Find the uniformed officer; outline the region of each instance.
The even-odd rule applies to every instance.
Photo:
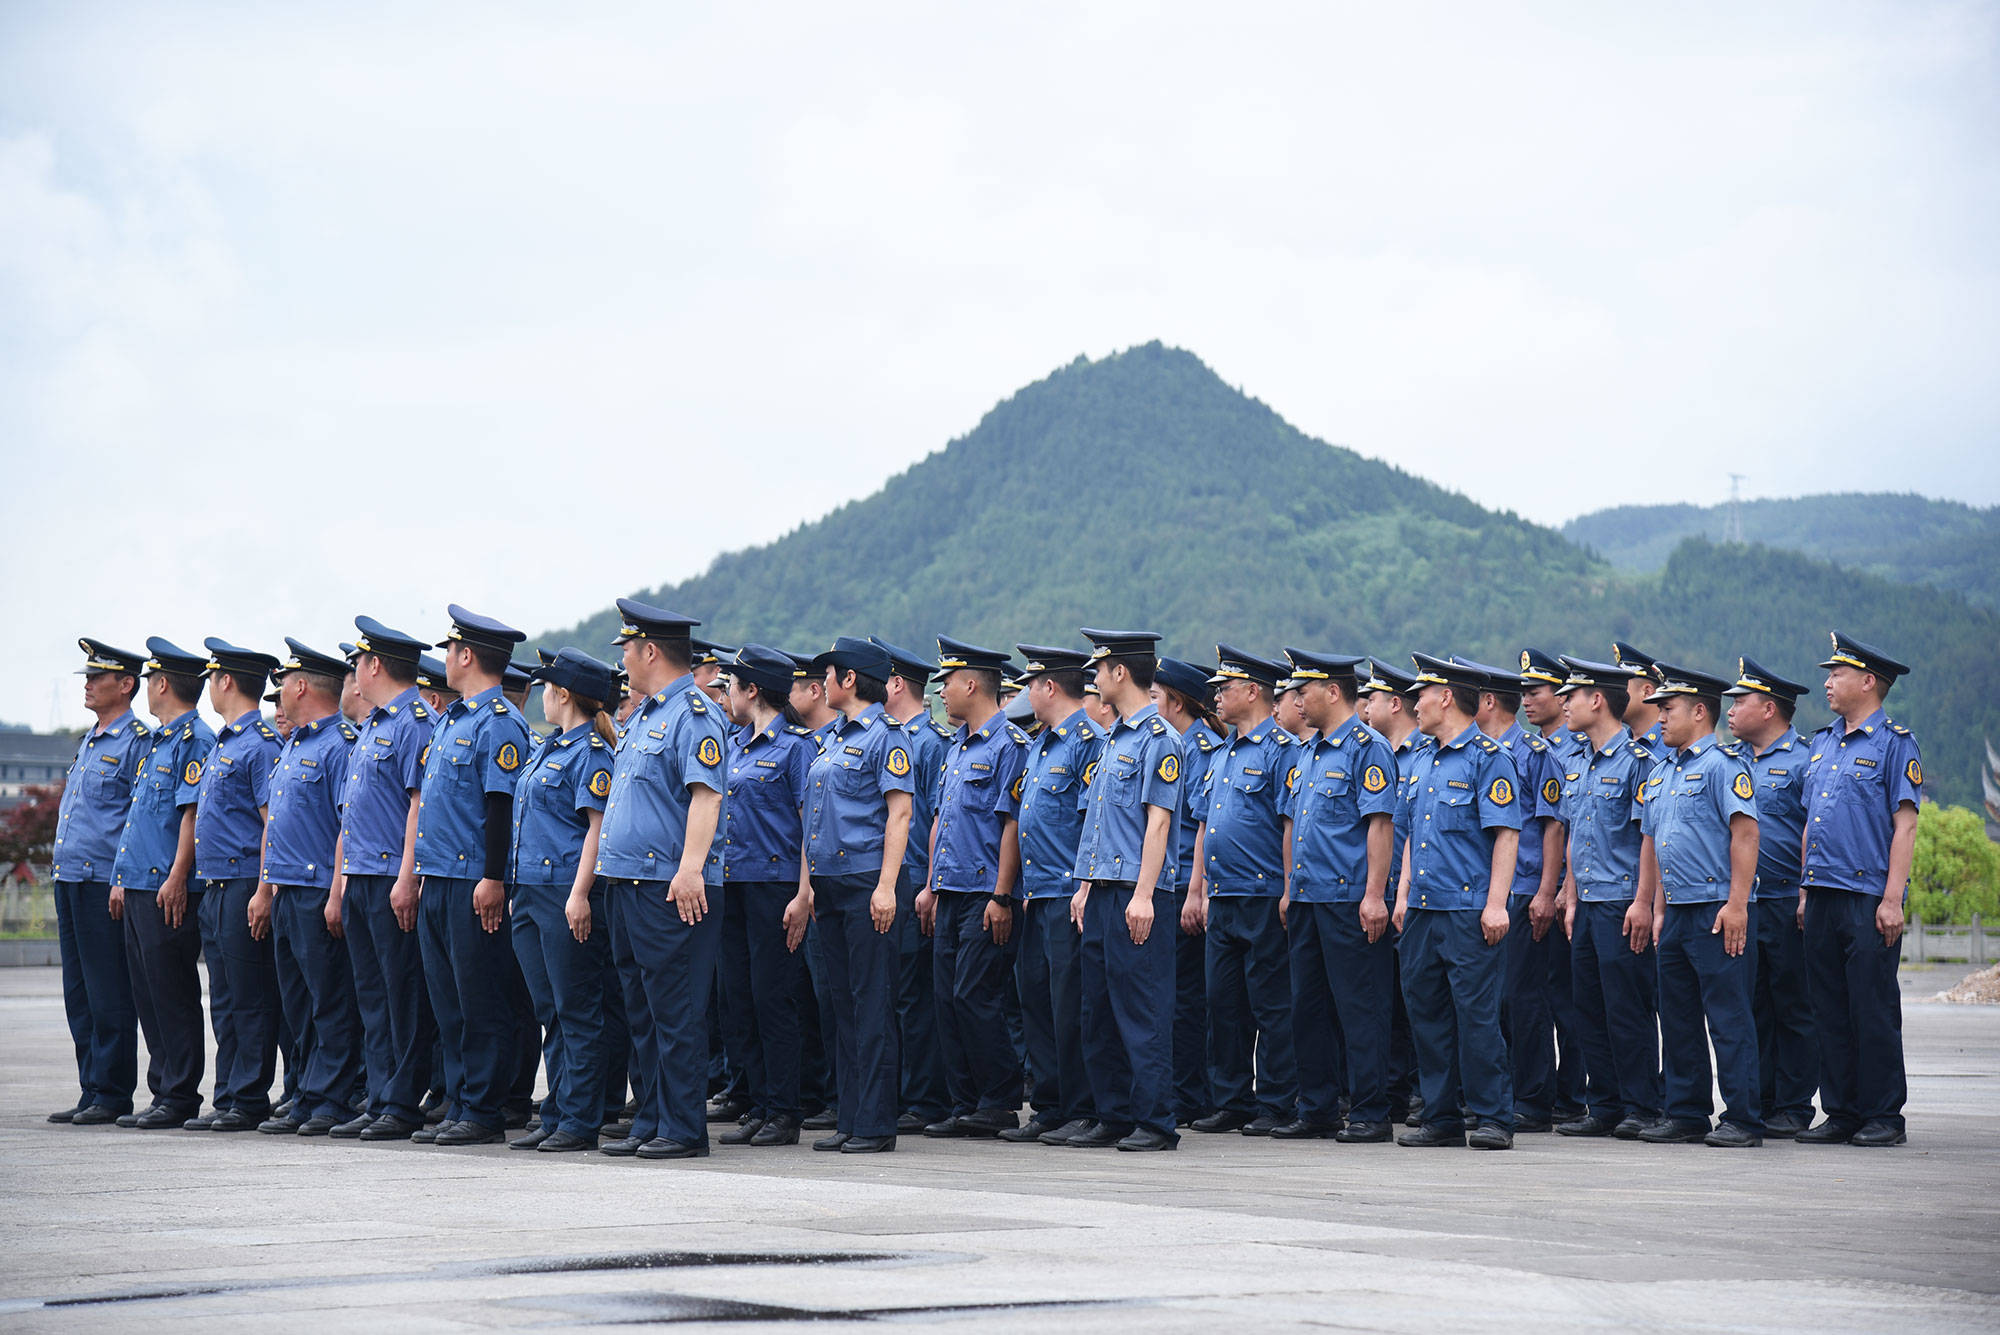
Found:
[[[110,909],[110,884],[121,833],[151,745],[150,729],[133,715],[132,703],[138,690],[144,656],[85,637],[78,642],[85,656],[83,701],[96,721],[80,741],[64,782],[52,852],[52,869],[66,1017],[74,1045],[80,1092],[75,1106],[50,1114],[49,1121],[89,1125],[108,1123],[130,1113],[136,1080],[136,1012],[122,924]]]
[[[887,652],[867,639],[841,637],[812,663],[823,674],[825,699],[841,715],[826,735],[812,767],[803,824],[809,884],[787,910],[787,925],[799,925],[811,913],[819,925],[825,983],[833,1004],[833,1043],[839,1093],[835,1134],[814,1141],[814,1150],[859,1154],[892,1151],[896,1145],[899,1057],[894,1004],[898,969],[893,930],[897,914],[896,885],[910,831],[911,794],[917,782],[905,734],[884,718],[881,705],[892,666]]]
[[[357,732],[338,712],[345,662],[286,637],[289,655],[274,671],[289,714],[298,721],[279,758],[269,789],[270,826],[263,857],[259,897],[268,906],[270,933],[280,965],[303,982],[307,1009],[292,1015],[293,1028],[305,1039],[302,1067],[290,1116],[259,1125],[260,1132],[290,1125],[301,1136],[328,1135],[339,1128],[345,1137],[357,1138],[372,1121],[364,1108],[358,1115],[353,1104],[363,1079],[363,1041],[341,910],[329,897],[337,865],[341,787]]]
[[[1080,938],[1069,916],[1086,773],[1096,761],[1102,739],[1081,708],[1085,654],[1059,647],[1017,644],[1025,663],[1017,680],[1039,726],[1030,743],[1024,762],[1018,829],[1021,857],[1020,889],[1024,897],[1016,966],[1031,1080],[1031,1119],[1021,1127],[999,1133],[1002,1141],[1059,1144],[1095,1125],[1094,1106],[1082,1055]]]
[[[1651,899],[1657,940],[1665,1118],[1639,1136],[1648,1143],[1674,1143],[1703,1138],[1710,1147],[1739,1148],[1762,1145],[1758,1061],[1752,1004],[1754,957],[1749,931],[1749,904],[1758,857],[1758,829],[1750,770],[1734,749],[1720,745],[1714,732],[1727,682],[1696,670],[1657,662],[1658,686],[1648,700],[1661,708],[1661,737],[1668,751],[1656,766],[1644,799],[1641,897]],[[1724,1104],[1720,1125],[1710,1128],[1712,1076]],[[1711,1041],[1716,1055],[1712,1072],[1709,1055]]]
[[[1531,1017],[1539,1007],[1547,1012],[1553,1026],[1551,1121],[1572,1121],[1584,1114],[1584,1064],[1572,984],[1569,939],[1560,926],[1560,894],[1567,851],[1567,830],[1561,827],[1560,800],[1562,776],[1568,771],[1567,754],[1584,743],[1562,723],[1562,698],[1555,693],[1569,675],[1555,654],[1533,647],[1521,651],[1521,712],[1549,747],[1557,781],[1555,810],[1545,813],[1545,843],[1552,828],[1557,834],[1552,878],[1545,875],[1546,898],[1539,892],[1530,899],[1525,932],[1519,923],[1510,932],[1509,949],[1522,948],[1528,957],[1520,984]],[[1517,993],[1510,981],[1510,995]],[[1539,1032],[1532,1018],[1527,1022]]]
[[[1356,715],[1385,738],[1397,762],[1398,799],[1395,805],[1389,887],[1400,887],[1403,852],[1408,840],[1410,800],[1420,761],[1436,746],[1433,740],[1417,729],[1413,700],[1418,689],[1414,673],[1405,672],[1380,657],[1368,659],[1366,680],[1360,681]],[[1415,1053],[1401,981],[1402,936],[1397,933],[1391,935],[1395,951],[1396,977],[1392,1017],[1389,1084],[1392,1121],[1400,1111],[1407,1126],[1422,1125]]]
[[[189,1120],[186,1129],[250,1131],[269,1115],[279,1027],[278,985],[271,942],[251,936],[248,909],[258,887],[271,777],[283,739],[262,716],[259,701],[267,675],[280,664],[277,658],[210,637],[206,639],[209,701],[217,716],[227,721],[204,765],[196,806],[194,877],[202,886],[200,920],[203,954],[207,964],[210,1023],[217,1043],[214,1111]]]
[[[941,635],[937,640],[940,696],[949,718],[959,725],[947,748],[937,783],[928,882],[917,897],[917,913],[932,921],[938,1034],[945,1059],[950,1113],[923,1130],[930,1137],[983,1137],[1018,1128],[1022,1081],[1008,1030],[1005,1002],[1021,855],[1017,825],[1028,735],[1004,718],[998,697],[1000,680],[1012,663],[1007,654]]]
[[[205,1059],[199,955],[199,884],[193,881],[195,810],[205,759],[214,742],[214,732],[196,711],[207,659],[152,636],[145,665],[147,708],[159,723],[151,735],[113,869],[110,903],[125,924],[126,954],[136,1008],[149,1053],[147,1079],[154,1105],[125,1124],[147,1129],[178,1128],[199,1111]]]
[[[690,672],[696,684],[719,706],[725,705],[727,692],[726,674],[733,661],[736,649],[730,646],[698,637],[690,637],[693,661]]]
[[[725,732],[721,711],[693,680],[691,632],[698,620],[624,597],[616,603],[624,621],[617,639],[631,684],[646,695],[620,742],[599,843],[596,871],[606,879],[614,956],[618,962],[633,1046],[632,1082],[638,1107],[628,1136],[599,1147],[602,1153],[660,1159],[707,1157],[708,1002],[713,989],[723,914],[721,826],[725,792]]]
[[[1088,717],[1104,736],[1108,737],[1111,730],[1119,721],[1118,711],[1103,699],[1093,676],[1085,685],[1085,708]]]
[[[1078,882],[1071,915],[1082,936],[1084,1058],[1098,1117],[1097,1128],[1064,1141],[1067,1147],[1156,1151],[1176,1149],[1178,1137],[1171,1101],[1174,950],[1170,924],[1160,919],[1154,901],[1167,899],[1175,883],[1174,851],[1182,778],[1178,739],[1147,695],[1155,674],[1157,632],[1082,629],[1094,646],[1091,660],[1100,697],[1117,713],[1084,799],[1088,805],[1073,873]]]
[[[515,783],[526,758],[528,731],[517,712],[502,697],[502,681],[513,647],[526,638],[523,632],[451,604],[451,630],[442,642],[447,686],[455,695],[432,735],[418,802],[416,871],[422,880],[419,908],[419,941],[438,1030],[446,1113],[432,1143],[441,1146],[476,1145],[503,1141],[504,1107],[517,1066],[516,1014],[508,990],[508,975],[516,969],[507,928],[505,893]]]
[[[1293,992],[1293,1025],[1301,1075],[1298,1120],[1273,1129],[1273,1137],[1289,1139],[1331,1136],[1345,1143],[1385,1142],[1393,1134],[1389,1079],[1395,969],[1387,894],[1397,790],[1395,758],[1384,738],[1355,717],[1361,657],[1285,649],[1312,741],[1295,749],[1286,779],[1284,916]],[[1339,1104],[1344,1094],[1350,1106],[1345,1126]]]
[[[1285,736],[1296,742],[1312,741],[1312,726],[1306,717],[1299,691],[1303,682],[1295,677],[1283,676],[1273,685],[1273,720]]]
[[[346,665],[339,711],[345,720],[359,730],[365,722],[371,708],[360,692],[356,669],[359,647],[349,642],[339,642],[338,647]],[[272,697],[281,694],[275,691],[265,697],[266,703],[276,703]]]
[[[1484,671],[1417,653],[1417,725],[1438,744],[1417,767],[1411,798],[1410,827],[1394,919],[1404,938],[1402,979],[1424,1099],[1424,1125],[1399,1137],[1399,1145],[1420,1147],[1468,1144],[1477,1149],[1508,1149],[1513,1145],[1513,1090],[1499,1018],[1508,912],[1522,817],[1518,775],[1504,748],[1477,730],[1478,692],[1490,679]]]
[[[1560,815],[1569,834],[1563,903],[1565,929],[1571,938],[1572,978],[1585,1055],[1586,1115],[1556,1126],[1561,1135],[1636,1137],[1659,1119],[1662,1101],[1657,1022],[1657,971],[1651,907],[1638,900],[1643,790],[1656,758],[1621,722],[1634,669],[1564,656],[1569,675],[1562,689],[1566,727],[1585,736],[1585,745],[1567,756]]]
[[[427,654],[420,656],[416,681],[424,700],[434,717],[441,723],[443,714],[447,707],[459,697],[459,692],[449,684],[449,676],[443,661]]]
[[[1820,1098],[1825,1120],[1796,1137],[1802,1143],[1843,1143],[1880,1148],[1904,1143],[1907,1086],[1901,1037],[1901,1000],[1897,978],[1906,891],[1923,788],[1920,748],[1908,729],[1888,718],[1882,704],[1892,684],[1911,669],[1876,648],[1835,631],[1827,667],[1826,698],[1836,720],[1813,737],[1808,764],[1803,864],[1805,948],[1820,1055]]]
[[[437,1034],[418,941],[417,808],[415,803],[437,717],[421,696],[416,677],[424,643],[367,616],[358,616],[353,668],[356,688],[368,711],[351,752],[341,792],[340,869],[329,896],[338,899],[362,1029],[370,1123],[358,1137],[371,1143],[434,1137],[420,1107],[432,1080],[432,1053]]]
[[[748,1108],[743,1124],[719,1136],[721,1143],[764,1147],[797,1144],[800,1131],[800,1007],[811,999],[802,995],[804,925],[788,929],[783,914],[802,886],[802,813],[816,744],[790,703],[795,668],[788,655],[767,646],[746,643],[729,671],[728,713],[737,730],[729,737],[727,786],[722,825],[725,898],[720,963],[724,1023],[731,1028],[732,1059],[743,1068]]]
[[[1657,661],[1654,657],[1625,642],[1613,641],[1613,664],[1629,670],[1627,709],[1623,717],[1623,723],[1649,752],[1656,764],[1666,750],[1661,742],[1660,713],[1658,706],[1648,703],[1647,698],[1652,692],[1654,684],[1652,673]]]
[[[1172,657],[1161,657],[1149,694],[1161,718],[1178,734],[1183,802],[1176,821],[1176,844],[1172,862],[1177,874],[1171,903],[1161,905],[1160,913],[1172,912],[1175,941],[1175,1001],[1173,1031],[1173,1102],[1177,1125],[1186,1126],[1216,1111],[1209,1079],[1209,1058],[1205,903],[1191,900],[1188,883],[1200,866],[1195,851],[1210,760],[1222,744],[1222,734],[1213,721],[1215,688],[1208,682],[1214,670]]]
[[[807,965],[806,976],[801,980],[800,1025],[802,1130],[834,1130],[838,1122],[838,1074],[835,1068],[838,1045],[837,1012],[826,974],[819,924],[808,917],[803,949]],[[824,673],[812,667],[813,656],[786,652],[795,666],[790,702],[802,725],[807,727],[817,755],[841,717],[826,702]]]
[[[1191,1124],[1195,1131],[1265,1135],[1298,1119],[1298,1073],[1291,1019],[1293,995],[1281,902],[1283,891],[1283,814],[1287,804],[1286,779],[1295,765],[1295,741],[1272,720],[1272,692],[1287,666],[1228,645],[1217,646],[1218,668],[1212,678],[1217,714],[1231,731],[1210,759],[1195,847],[1197,866],[1189,881],[1189,912],[1201,908],[1205,918],[1205,970],[1209,1028],[1209,1083],[1217,1110]]]
[[[535,1021],[547,1036],[544,1049],[549,1096],[538,1127],[509,1143],[512,1149],[566,1152],[595,1149],[606,1106],[606,1072],[610,1060],[604,991],[610,964],[609,928],[604,921],[604,899],[594,868],[617,736],[607,708],[617,690],[615,669],[593,657],[566,646],[534,672],[544,687],[543,710],[554,731],[521,773],[515,792],[509,885],[511,942],[533,1005]]]
[[[1726,721],[1752,777],[1760,839],[1758,865],[1750,909],[1755,976],[1752,999],[1758,1038],[1760,1105],[1767,1137],[1790,1138],[1810,1126],[1818,1080],[1818,1058],[1805,965],[1803,933],[1800,926],[1799,853],[1804,835],[1807,746],[1792,724],[1797,701],[1807,688],[1742,657],[1736,682],[1723,693],[1730,698]]]

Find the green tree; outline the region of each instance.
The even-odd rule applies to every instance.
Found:
[[[1921,809],[1910,877],[1909,916],[1934,924],[1965,924],[1977,916],[1992,922],[2000,911],[2000,848],[1985,834],[1981,817],[1967,808],[1932,803]]]

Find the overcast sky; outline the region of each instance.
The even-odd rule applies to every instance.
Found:
[[[539,632],[822,514],[967,431],[996,400],[1069,360],[1158,338],[1189,349],[1302,428],[1546,522],[1621,501],[1722,499],[1734,469],[1750,495],[1884,488],[2000,503],[1998,17],[1992,4],[1550,5],[741,5],[189,5],[8,2],[0,7],[0,519],[4,526],[2,719],[79,723],[75,638],[222,637],[276,650],[287,633],[331,649],[359,611],[431,635],[454,600]]]

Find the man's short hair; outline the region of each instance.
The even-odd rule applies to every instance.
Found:
[[[154,673],[163,679],[169,690],[180,703],[192,706],[199,703],[203,687],[203,678],[198,675],[164,671]]]
[[[418,669],[416,664],[403,659],[393,657],[370,651],[364,657],[374,659],[378,664],[383,675],[396,685],[406,687],[416,684]]]

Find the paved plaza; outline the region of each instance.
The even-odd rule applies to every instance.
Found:
[[[1185,1135],[1178,1154],[1140,1155],[903,1138],[895,1155],[854,1158],[795,1149],[718,1149],[711,1159],[668,1163],[237,1135],[58,1127],[42,1119],[76,1094],[56,970],[0,968],[0,1331],[370,1332],[814,1323],[822,1331],[892,1325],[1003,1332],[1333,1330],[1472,1331],[1628,1330],[1993,1331],[2000,1327],[2000,1009],[1916,1002],[1964,971],[1906,969],[1910,1145],[1884,1152],[1772,1142],[1754,1152],[1522,1136],[1511,1154]]]

